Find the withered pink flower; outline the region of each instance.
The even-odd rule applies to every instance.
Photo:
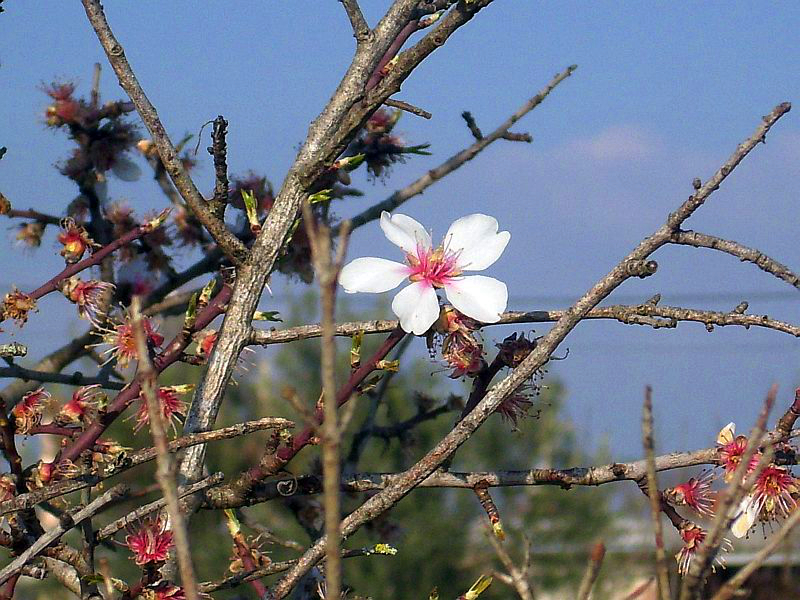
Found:
[[[53,105],[48,106],[45,112],[45,119],[48,126],[56,127],[75,122],[80,113],[83,108],[80,101],[73,98],[75,87],[74,83],[54,83],[50,86],[43,89],[54,101]]]
[[[76,276],[63,281],[61,285],[61,291],[69,300],[77,305],[79,315],[89,321],[96,326],[100,326],[105,317],[105,307],[108,303],[115,286],[108,282],[93,280],[83,281]]]
[[[23,435],[29,433],[31,429],[37,426],[41,423],[42,416],[51,397],[50,393],[43,388],[40,388],[34,391],[26,393],[20,401],[14,407],[11,412],[14,421],[15,433]]]
[[[85,422],[90,417],[95,414],[99,403],[105,396],[99,384],[89,385],[76,389],[71,398],[61,409],[55,418],[55,422],[62,425],[80,424]]]
[[[125,543],[133,554],[133,559],[137,565],[141,566],[151,563],[159,563],[167,560],[169,551],[173,543],[173,533],[166,529],[167,523],[165,519],[158,517],[153,519],[148,519],[142,522],[136,531],[126,536]]]
[[[498,406],[495,411],[506,421],[510,422],[514,431],[518,430],[518,421],[528,416],[528,412],[532,406],[533,402],[525,391],[521,389],[505,398]]]
[[[445,339],[442,346],[442,356],[449,368],[454,368],[449,377],[455,379],[465,376],[475,376],[486,364],[483,358],[483,346],[471,335],[464,335],[460,333],[451,333]]]
[[[185,402],[180,399],[179,395],[188,393],[194,389],[194,385],[187,384],[164,387],[159,387],[157,391],[157,398],[161,408],[163,418],[165,422],[170,424],[175,434],[176,428],[175,422],[181,420],[185,417],[187,406]],[[144,426],[150,423],[150,419],[146,399],[141,393],[139,407],[136,417],[136,423],[133,430],[137,432]]]
[[[678,571],[681,576],[685,576],[688,572],[692,561],[705,538],[707,533],[704,529],[692,523],[687,522],[680,530],[680,534],[683,541],[684,545],[675,557],[678,564]],[[732,546],[729,540],[724,539],[712,566],[713,571],[717,565],[724,568],[724,558],[723,553],[731,550]]]
[[[126,368],[132,360],[137,359],[137,351],[131,315],[126,315],[122,323],[117,324],[114,328],[104,332],[102,343],[110,346],[102,353],[110,356],[107,361],[115,359],[121,368]],[[142,323],[146,334],[148,346],[158,348],[164,343],[164,338],[157,330],[151,319],[144,317]]]
[[[15,287],[12,291],[6,294],[2,306],[2,315],[3,319],[13,319],[20,328],[27,322],[29,311],[37,312],[36,301],[27,294],[20,291]]]
[[[504,339],[502,343],[495,345],[499,350],[498,356],[505,366],[512,368],[516,368],[528,355],[536,347],[536,339],[528,339],[524,333],[520,333],[519,336],[516,332]]]
[[[680,506],[688,506],[700,515],[707,516],[713,515],[713,508],[717,493],[710,488],[714,478],[713,472],[707,471],[697,478],[691,478],[687,481],[664,491],[664,498],[673,505]]]
[[[57,237],[58,241],[63,247],[60,253],[65,259],[66,262],[71,264],[77,262],[82,258],[86,251],[90,251],[98,245],[91,239],[83,226],[79,225],[71,218],[67,218],[62,221],[62,230]]]
[[[752,498],[755,512],[761,520],[766,521],[776,520],[783,517],[787,517],[797,506],[796,496],[800,490],[800,486],[798,481],[787,468],[777,466],[773,464],[766,467],[758,476],[752,492]]]

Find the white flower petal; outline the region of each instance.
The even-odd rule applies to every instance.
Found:
[[[498,221],[493,217],[481,214],[473,214],[461,218],[452,223],[445,237],[444,244],[449,252],[459,252],[458,265],[463,270],[483,270],[495,262],[503,252],[511,237],[510,233],[506,231],[498,233]]]
[[[508,292],[505,283],[490,277],[476,275],[456,279],[445,285],[445,290],[448,300],[458,311],[483,323],[496,323],[507,306]]]
[[[420,281],[407,286],[396,295],[392,303],[392,310],[399,317],[401,327],[404,331],[418,335],[422,335],[427,332],[439,316],[440,310],[437,296],[434,289],[430,284]]]
[[[745,537],[754,524],[758,515],[756,503],[752,495],[748,495],[741,501],[739,508],[740,513],[732,525],[731,530],[734,536],[738,538]]]
[[[380,220],[380,225],[387,238],[394,244],[398,246],[407,253],[416,255],[417,251],[417,246],[421,245],[426,248],[430,248],[432,243],[430,235],[421,224],[412,218],[402,214],[389,215],[391,214],[383,210]]]
[[[720,431],[717,438],[716,443],[720,445],[726,445],[734,441],[735,437],[735,433],[736,427],[734,422],[731,422],[725,426]]]
[[[363,292],[378,293],[390,290],[398,286],[409,275],[409,266],[382,258],[368,257],[356,259],[344,266],[339,275],[339,283],[347,293]]]

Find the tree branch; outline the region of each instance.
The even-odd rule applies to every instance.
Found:
[[[443,463],[460,445],[464,443],[495,410],[500,403],[548,361],[560,343],[577,325],[587,313],[630,277],[627,266],[630,261],[645,261],[656,250],[669,242],[672,235],[708,198],[754,147],[763,140],[769,130],[790,108],[790,104],[785,103],[778,106],[765,116],[753,135],[743,142],[716,173],[675,211],[669,215],[665,224],[645,239],[626,257],[574,304],[538,343],[536,347],[510,375],[490,389],[481,402],[420,460],[385,489],[370,498],[342,522],[342,535],[349,536],[363,524],[375,518],[394,505]],[[326,543],[324,536],[314,544],[272,590],[272,598],[284,598],[298,581],[324,554]]]
[[[227,256],[236,264],[240,264],[248,255],[247,249],[235,235],[227,229],[226,225],[212,214],[206,201],[200,193],[184,167],[155,109],[142,88],[125,55],[123,48],[114,35],[107,21],[100,0],[82,0],[89,21],[97,36],[122,87],[131,99],[150,134],[163,164],[181,196]]]
[[[670,241],[675,244],[692,246],[698,248],[707,248],[721,251],[736,257],[745,262],[749,262],[766,272],[785,281],[800,290],[800,277],[786,266],[756,249],[745,246],[735,241],[720,238],[699,232],[679,230],[674,233]]]
[[[541,90],[487,136],[477,139],[473,144],[457,153],[409,185],[395,192],[385,200],[365,210],[351,219],[353,229],[361,226],[380,217],[383,211],[391,212],[413,197],[420,194],[434,183],[457,169],[472,159],[493,142],[502,138],[516,122],[544,101],[553,89],[577,69],[577,65],[572,65],[557,75]]]

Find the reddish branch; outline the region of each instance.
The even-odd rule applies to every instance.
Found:
[[[138,399],[141,391],[141,384],[137,381],[117,395],[102,415],[86,429],[76,441],[65,449],[55,461],[75,461],[81,454],[85,450],[92,447],[97,440],[116,418],[126,410],[132,403]],[[185,349],[192,342],[191,337],[182,330],[164,350],[153,359],[154,370],[159,374],[174,363],[179,360]],[[221,290],[212,300],[197,316],[193,331],[200,331],[213,321],[216,317],[224,313],[226,306],[231,294],[231,289],[228,284],[224,284]]]

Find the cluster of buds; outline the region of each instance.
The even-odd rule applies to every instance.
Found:
[[[194,385],[190,384],[178,385],[157,388],[156,395],[164,422],[170,424],[175,435],[176,433],[176,421],[180,422],[185,417],[187,406],[185,402],[181,400],[179,396],[190,392],[194,389]],[[150,418],[146,399],[143,392],[140,396],[140,404],[136,416],[136,423],[133,430],[137,432],[144,426],[149,424]]]
[[[167,521],[161,516],[149,519],[140,523],[138,528],[130,532],[125,539],[125,543],[133,555],[132,559],[139,566],[164,563],[168,559],[169,551],[173,544],[173,533],[167,529]]]
[[[2,320],[10,319],[14,321],[20,328],[26,323],[30,312],[37,312],[36,302],[31,296],[20,291],[15,287],[13,290],[5,295],[2,305]]]
[[[27,435],[35,427],[41,423],[42,417],[50,402],[51,396],[43,387],[39,389],[26,393],[11,411],[15,432],[21,435]]]
[[[77,275],[62,281],[59,285],[60,290],[68,300],[76,304],[79,316],[85,319],[99,328],[106,317],[106,308],[109,304],[115,287],[112,283],[96,280],[82,281]]]
[[[126,314],[121,322],[108,329],[101,330],[103,340],[100,344],[110,346],[102,353],[108,356],[107,363],[115,359],[118,366],[126,369],[131,360],[136,360],[138,356],[134,330],[131,316]],[[145,332],[148,348],[160,348],[164,342],[164,336],[158,333],[156,328],[151,319],[144,317],[141,322]]]
[[[78,425],[85,426],[90,420],[94,418],[99,410],[107,404],[107,396],[103,393],[99,384],[94,384],[76,389],[68,403],[64,404],[54,419],[54,423],[61,426]]]
[[[96,247],[100,247],[91,238],[83,226],[77,224],[74,219],[70,218],[62,219],[61,226],[62,229],[57,238],[59,243],[63,246],[60,253],[68,264],[78,263],[87,251],[91,252]]]
[[[374,113],[368,120],[359,136],[353,141],[348,149],[347,155],[357,156],[363,155],[369,172],[373,177],[378,178],[384,176],[391,165],[397,162],[403,162],[403,156],[407,154],[430,155],[426,150],[430,144],[425,144],[414,146],[407,146],[401,137],[392,132],[402,114],[401,110],[391,111],[381,108]]]

